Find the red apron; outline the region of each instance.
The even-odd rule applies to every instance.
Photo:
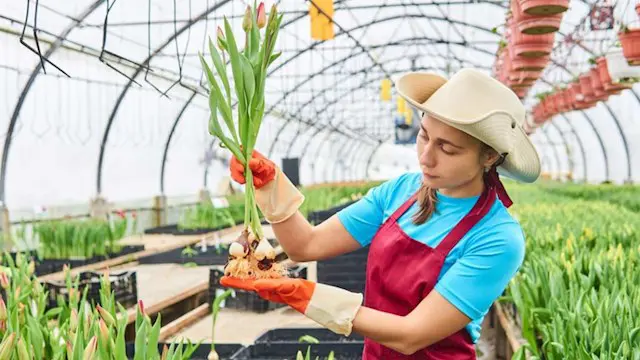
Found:
[[[512,205],[495,174],[489,174],[484,191],[472,209],[434,249],[409,237],[400,227],[396,221],[416,202],[417,194],[415,194],[394,212],[378,231],[371,243],[367,263],[366,287],[364,305],[371,308],[401,316],[409,314],[433,289],[437,281],[446,257],[459,241],[491,208],[496,198],[496,186],[501,198],[507,207]],[[366,338],[364,347],[363,360],[417,359],[424,360],[451,360],[476,359],[475,346],[467,330],[463,328],[456,333],[409,356],[405,355]]]

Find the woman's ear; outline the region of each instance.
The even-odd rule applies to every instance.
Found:
[[[486,169],[490,169],[500,158],[500,154],[495,150],[493,148],[487,147],[483,153],[483,167]]]

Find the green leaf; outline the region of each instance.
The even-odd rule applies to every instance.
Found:
[[[240,62],[240,55],[233,32],[228,20],[225,15],[224,22],[226,39],[228,47],[228,51],[230,56],[230,60],[232,67],[232,71],[234,79],[234,84],[236,88],[236,94],[240,102],[244,92],[243,85],[242,70],[242,66]]]
[[[282,53],[283,52],[279,52],[271,55],[267,64],[267,66],[271,65]]]
[[[245,97],[249,100],[247,104],[247,109],[251,109],[251,99],[253,98],[255,89],[255,81],[253,69],[248,59],[242,54],[240,54],[240,58],[242,67],[244,83]]]
[[[210,111],[216,112],[219,107],[220,111],[231,134],[237,143],[238,140],[235,127],[233,122],[231,110],[228,105],[223,96],[215,78],[211,70],[201,54],[199,54],[200,59],[210,84],[211,85],[209,99],[210,97],[210,106],[211,104],[212,96],[216,101],[217,107],[210,107]]]
[[[209,48],[212,60],[217,72],[221,79],[223,83],[224,88],[228,98],[232,97],[231,96],[230,91],[230,86],[226,70],[226,64],[224,64],[218,51],[216,47],[209,36]]]
[[[147,336],[147,324],[144,320],[138,329],[137,329],[134,346],[135,352],[133,360],[146,360],[146,351],[147,349],[145,345],[145,341]]]
[[[152,358],[151,354],[157,355],[158,347],[158,342],[161,324],[161,316],[159,312],[155,323],[150,332],[148,340],[147,349],[146,351],[148,355],[147,358]]]

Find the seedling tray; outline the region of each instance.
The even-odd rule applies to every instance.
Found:
[[[144,234],[159,234],[182,235],[199,235],[221,230],[230,227],[229,225],[224,225],[216,227],[206,228],[195,228],[191,229],[183,228],[179,228],[177,224],[172,224],[163,226],[155,227],[144,230]]]
[[[238,289],[234,289],[235,294],[225,299],[221,305],[222,307],[243,310],[254,311],[252,312],[262,313],[284,307],[284,304],[268,301],[260,297],[255,293]],[[212,304],[216,297],[228,289],[220,285],[220,279],[224,274],[222,268],[211,267],[210,269],[209,286],[209,302]],[[294,278],[307,278],[307,270],[306,266],[297,266],[291,268],[289,277]]]
[[[354,333],[347,337],[342,335],[337,334],[325,328],[278,328],[269,330],[258,337],[255,341],[256,344],[261,343],[285,343],[300,342],[300,338],[303,336],[308,335],[316,339],[321,343],[328,342],[332,343],[353,342],[364,342],[364,337],[358,334]]]
[[[235,354],[245,347],[241,344],[224,343],[220,344],[216,344],[215,348],[220,360],[230,360],[234,354]],[[211,344],[209,343],[201,343],[189,359],[194,360],[207,360]],[[126,345],[126,353],[128,359],[133,359],[135,354],[135,344],[129,341]],[[160,342],[162,343],[158,343],[158,351],[161,355],[165,343],[168,349],[171,345],[171,343]],[[174,348],[178,347],[179,341],[177,341]],[[184,343],[187,341],[183,341],[183,350],[185,347]]]
[[[138,302],[137,281],[137,273],[134,271],[125,271],[118,273],[110,273],[109,276],[111,289],[114,294],[115,300],[121,304],[126,308],[134,306]],[[100,304],[100,281],[102,274],[97,272],[89,271],[85,271],[78,274],[79,280],[78,288],[80,297],[83,293],[84,289],[88,287],[87,294],[87,301],[96,304]],[[50,280],[42,282],[44,290],[48,292],[47,309],[53,308],[58,306],[58,297],[62,297],[68,303],[69,295],[64,280]]]
[[[300,343],[281,343],[257,343],[241,349],[230,358],[233,360],[272,360],[295,359],[298,351],[305,355],[309,347],[312,360],[317,356],[324,360],[332,350],[336,359],[345,360],[361,360],[364,347],[364,343],[354,343],[337,342],[333,343],[329,342],[316,344]]]
[[[315,225],[322,223],[341,210],[356,202],[354,201],[350,201],[350,202],[331,208],[324,210],[316,211],[308,213],[307,218],[309,222]]]
[[[103,261],[121,256],[139,252],[144,250],[144,245],[124,245],[119,252],[87,258],[67,258],[69,259],[60,258],[38,259],[37,254],[27,251],[22,252],[27,259],[33,259],[36,265],[35,268],[35,272],[36,276],[41,276],[62,271],[65,264],[69,266],[71,269]],[[12,251],[11,255],[15,262],[15,260],[17,253]]]

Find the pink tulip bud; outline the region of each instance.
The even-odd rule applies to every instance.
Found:
[[[82,359],[84,360],[88,360],[92,359],[95,353],[97,346],[97,337],[94,335],[90,340],[88,344],[83,353],[83,355]]]
[[[0,296],[0,321],[5,321],[7,318],[7,310],[6,305],[3,299]]]
[[[114,326],[115,324],[115,320],[113,316],[106,310],[103,308],[98,304],[96,308],[104,321],[110,326]]]
[[[6,273],[4,272],[0,272],[0,285],[1,285],[3,289],[7,289],[9,286],[9,280]]]
[[[249,32],[251,30],[252,24],[251,11],[251,7],[249,6],[247,6],[245,13],[243,18],[242,27],[245,32]]]
[[[100,319],[99,322],[99,328],[100,332],[101,340],[103,344],[108,344],[109,338],[109,331],[103,319]]]
[[[257,14],[257,25],[259,29],[263,28],[266,24],[266,16],[264,2],[261,2],[258,7]]]
[[[76,309],[72,309],[71,311],[70,318],[70,329],[71,331],[75,331],[77,329],[78,323],[78,313]]]
[[[218,26],[217,31],[217,40],[218,46],[220,50],[224,50],[222,43],[225,39],[223,30],[222,29],[220,26]]]

